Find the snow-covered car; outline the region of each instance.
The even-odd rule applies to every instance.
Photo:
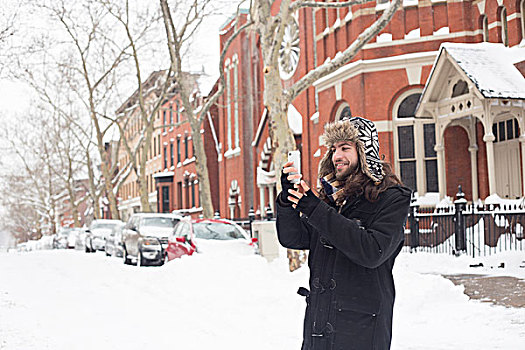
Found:
[[[67,248],[70,249],[74,249],[75,247],[77,237],[81,232],[82,230],[79,228],[73,228],[68,235],[67,240]]]
[[[82,227],[79,232],[76,236],[75,243],[75,249],[78,250],[85,250],[86,246],[85,245],[86,237],[87,233],[85,232],[89,229],[86,227]]]
[[[80,231],[80,229],[76,228],[65,227],[61,227],[58,231],[53,240],[53,248],[57,249],[61,249],[74,248],[75,246],[75,242],[77,235]]]
[[[111,256],[122,257],[123,251],[122,233],[125,225],[124,221],[120,224],[114,226],[110,234],[107,236],[105,248],[106,256]]]
[[[130,264],[134,259],[138,266],[152,265],[152,264],[161,266],[164,262],[165,250],[168,245],[168,238],[173,232],[176,225],[182,218],[181,216],[176,214],[146,213],[137,213],[132,215],[123,230],[123,258],[124,264]]]
[[[93,220],[89,227],[86,231],[85,242],[85,251],[89,253],[90,252],[94,252],[98,250],[104,250],[107,237],[111,232],[116,225],[122,225],[122,221],[118,220],[102,219]]]
[[[195,252],[216,253],[224,249],[245,250],[251,254],[256,252],[255,244],[257,239],[252,239],[244,229],[234,222],[226,219],[184,219],[177,225],[173,234],[169,237],[168,246],[165,255],[165,262],[178,258],[184,255],[191,255]]]

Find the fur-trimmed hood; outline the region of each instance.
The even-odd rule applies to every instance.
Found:
[[[356,143],[361,171],[377,184],[381,183],[384,175],[383,171],[382,162],[379,157],[379,145],[378,134],[374,123],[361,117],[353,117],[351,118],[333,122],[326,124],[324,128],[323,141],[328,149],[320,163],[319,168],[319,178],[335,173],[335,169],[332,160],[333,151],[332,146],[341,141],[348,141]]]

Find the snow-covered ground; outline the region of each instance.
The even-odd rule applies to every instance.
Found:
[[[164,266],[140,268],[123,265],[120,259],[108,258],[101,253],[93,254],[60,250],[0,253],[0,349],[185,349],[260,349],[285,350],[300,349],[304,306],[304,299],[296,294],[297,287],[306,285],[308,274],[307,267],[290,274],[284,257],[270,263],[247,250],[228,247],[223,254],[203,253],[173,261]],[[519,268],[525,258],[525,253],[506,253],[479,259],[423,253],[402,253],[396,263],[395,274],[397,289],[392,350],[453,349],[525,349],[525,309],[507,308],[471,300],[463,293],[463,289],[439,275],[443,273],[478,273],[505,275],[525,278],[525,268]],[[482,270],[470,268],[470,263],[484,262]],[[496,268],[500,262],[505,262],[505,269]]]

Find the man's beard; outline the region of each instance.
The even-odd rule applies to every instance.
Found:
[[[345,180],[351,175],[357,172],[358,166],[357,162],[356,164],[351,165],[345,170],[341,172],[335,172],[335,176],[338,181],[342,181]]]

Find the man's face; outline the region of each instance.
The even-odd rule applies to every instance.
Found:
[[[339,180],[343,180],[351,174],[357,169],[358,165],[358,154],[355,142],[346,141],[342,141],[335,144],[332,148],[332,160],[336,173],[336,178]]]

